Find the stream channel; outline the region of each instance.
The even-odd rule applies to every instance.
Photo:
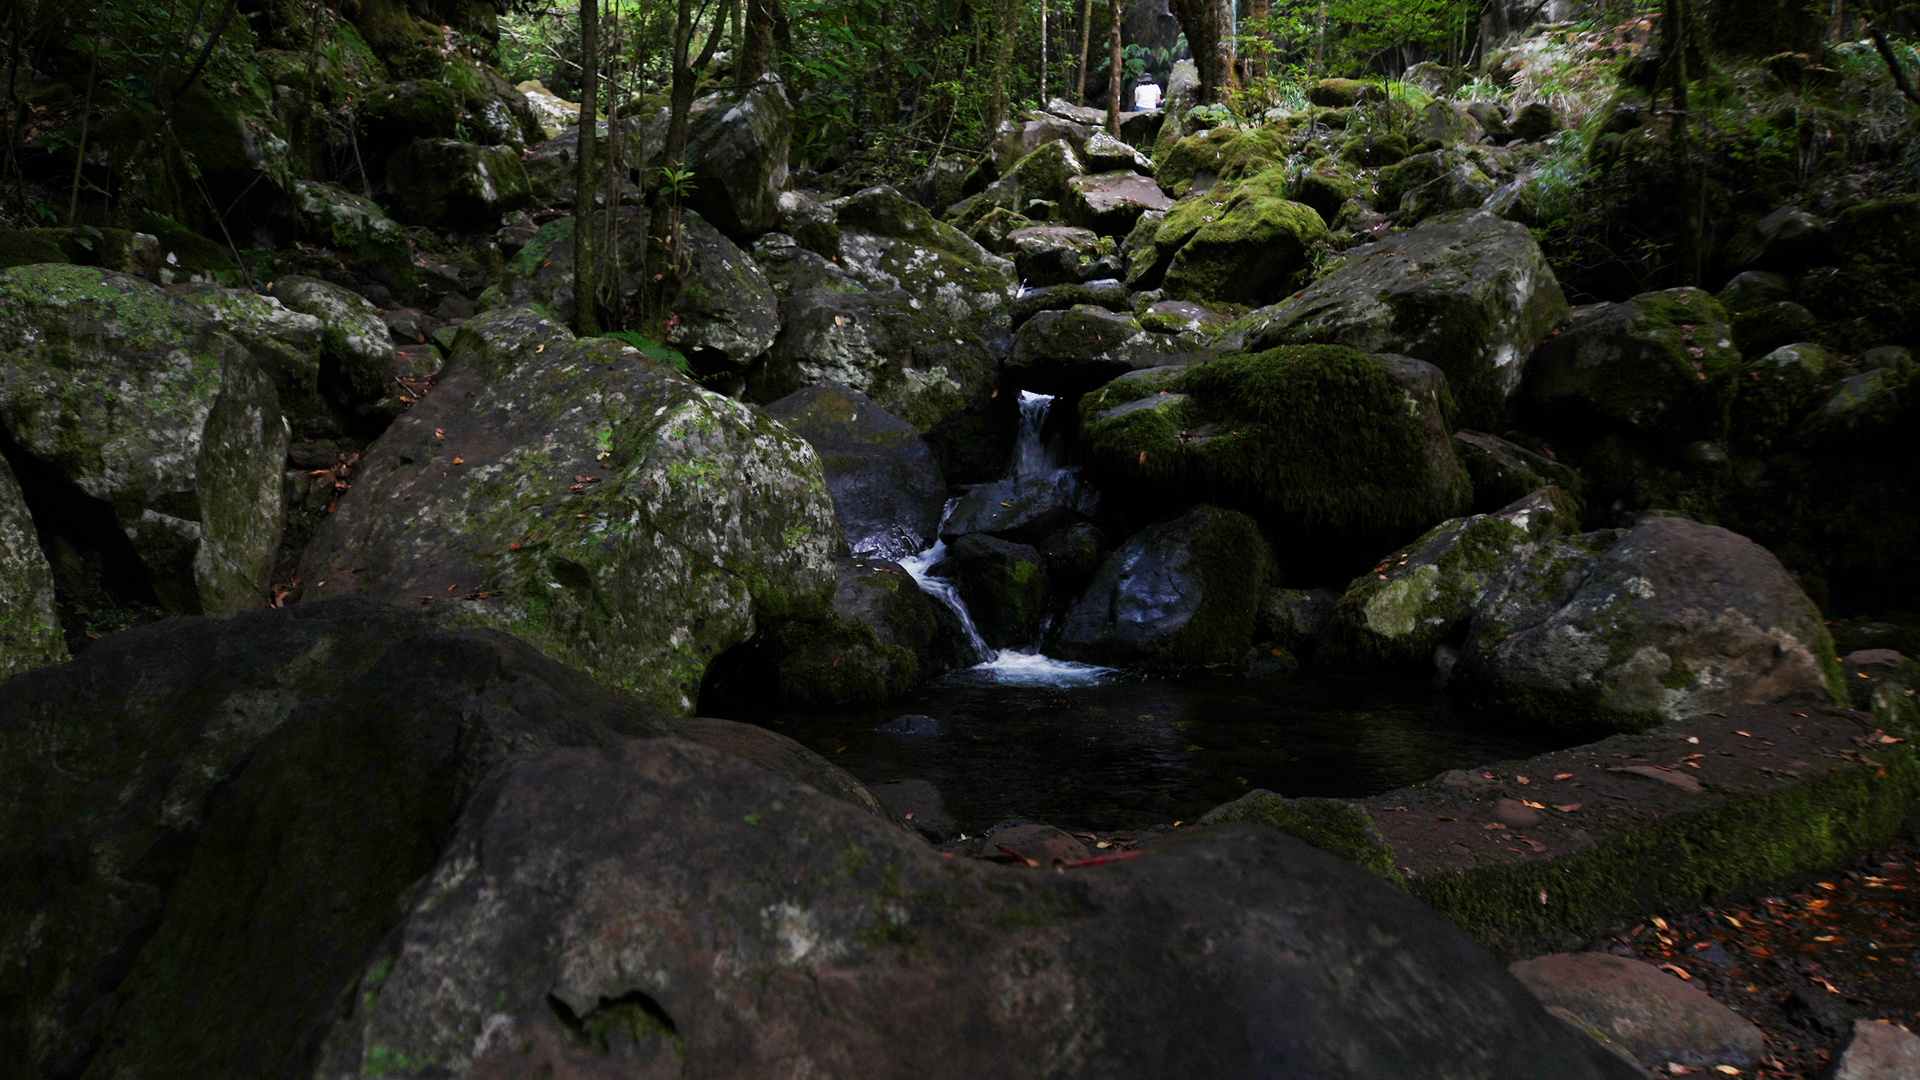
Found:
[[[1558,749],[1563,743],[1474,717],[1421,677],[1305,668],[1267,680],[1211,673],[1175,679],[1063,661],[1028,650],[994,650],[981,639],[954,584],[931,573],[946,553],[943,541],[919,553],[887,552],[884,538],[849,538],[856,552],[895,559],[931,594],[956,611],[985,661],[881,707],[770,707],[725,713],[792,737],[869,783],[921,778],[937,786],[958,826],[971,835],[1008,819],[1033,820],[1073,829],[1124,830],[1188,820],[1259,787],[1288,796],[1363,797],[1425,780],[1445,771]],[[1020,432],[1012,472],[1017,480],[1072,472],[1041,439],[1052,397],[1022,392]]]

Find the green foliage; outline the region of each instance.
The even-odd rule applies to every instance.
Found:
[[[600,335],[605,338],[620,341],[636,349],[651,360],[667,364],[691,378],[695,376],[689,360],[680,350],[633,330],[619,330]]]

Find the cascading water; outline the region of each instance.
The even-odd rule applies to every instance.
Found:
[[[994,649],[983,639],[954,583],[930,573],[946,556],[946,544],[938,538],[930,548],[898,562],[926,592],[940,600],[956,613],[977,652],[986,659],[965,674],[993,682],[1015,685],[1036,685],[1066,687],[1096,685],[1116,673],[1114,669],[1060,660],[1043,655],[1037,646],[1026,650]],[[1010,478],[1017,482],[1056,478],[1068,469],[1045,447],[1041,434],[1054,397],[1022,391],[1020,397],[1020,426]],[[945,515],[950,516],[959,499],[948,502]]]

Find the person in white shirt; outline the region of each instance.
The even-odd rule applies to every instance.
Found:
[[[1143,111],[1156,109],[1160,107],[1162,96],[1161,88],[1157,84],[1150,82],[1144,82],[1135,87],[1134,100],[1135,109]]]

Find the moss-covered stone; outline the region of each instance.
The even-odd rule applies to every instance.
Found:
[[[69,657],[57,613],[52,572],[39,545],[35,525],[10,467],[0,459],[0,683],[31,668],[64,661]]]
[[[1283,170],[1273,169],[1235,184],[1219,183],[1204,197],[1177,204],[1167,215],[1154,238],[1159,257],[1168,266],[1162,283],[1169,297],[1257,305],[1269,303],[1290,292],[1304,280],[1318,247],[1328,238],[1325,223],[1312,208],[1285,199],[1286,178]]]
[[[452,619],[506,629],[599,680],[676,713],[690,712],[711,660],[776,621],[820,619],[835,588],[834,551],[842,545],[817,457],[807,443],[762,412],[703,390],[675,370],[613,340],[574,340],[564,328],[525,308],[488,312],[464,323],[433,393],[404,414],[368,450],[357,482],[305,554],[301,576],[307,597],[357,593],[447,612]]]
[[[1065,197],[1067,181],[1086,173],[1087,169],[1076,153],[1071,142],[1063,141],[1048,142],[1021,159],[1003,178],[1014,184],[1016,209],[1024,209],[1028,203],[1038,200],[1058,202]]]
[[[1429,661],[1438,645],[1462,639],[1477,604],[1501,576],[1547,541],[1577,529],[1577,518],[1552,488],[1532,494],[1496,513],[1448,520],[1353,581],[1334,609],[1325,647],[1346,663],[1422,665]]]
[[[149,211],[137,218],[136,229],[157,237],[160,248],[160,277],[163,284],[185,281],[213,282],[232,287],[245,287],[248,282],[226,246],[201,235],[172,219]]]
[[[1155,177],[1162,188],[1176,198],[1186,196],[1194,186],[1209,187],[1219,181],[1231,182],[1253,175],[1284,162],[1289,154],[1285,133],[1268,129],[1245,131],[1230,127],[1220,127],[1204,133],[1180,139],[1159,162]]]
[[[1736,381],[1737,395],[1732,409],[1730,439],[1738,448],[1763,454],[1821,403],[1822,395],[1846,374],[1846,368],[1831,352],[1815,344],[1785,345],[1748,364],[1745,377]]]
[[[1802,305],[1788,300],[1750,307],[1732,316],[1730,325],[1732,340],[1744,355],[1751,357],[1762,356],[1780,347],[1813,340],[1817,333],[1818,323],[1814,315]]]
[[[1342,145],[1339,157],[1353,166],[1376,169],[1394,165],[1405,159],[1411,151],[1406,134],[1399,132],[1390,132],[1377,136],[1368,132],[1350,135]]]
[[[963,536],[948,545],[948,562],[935,567],[936,575],[955,580],[982,637],[991,647],[1018,649],[1035,647],[1046,620],[1051,600],[1046,564],[1039,551],[1030,546],[986,535]]]
[[[1355,178],[1335,169],[1322,167],[1303,170],[1296,175],[1288,186],[1287,195],[1291,200],[1313,208],[1328,225],[1332,225],[1348,202],[1359,194],[1362,186]]]
[[[283,277],[274,282],[273,296],[289,310],[316,318],[320,322],[319,378],[320,390],[347,412],[383,421],[399,411],[394,345],[378,310],[366,298],[333,283],[296,275]]]
[[[289,436],[272,381],[247,350],[187,303],[144,280],[95,268],[39,264],[0,272],[0,422],[23,451],[52,467],[87,495],[107,505],[134,545],[160,599],[175,612],[230,612],[258,605],[282,527],[283,503],[280,475]]]
[[[852,279],[869,290],[901,289],[917,306],[971,327],[976,334],[1002,349],[1011,328],[1010,306],[1020,287],[1012,263],[985,250],[957,228],[937,220],[890,186],[865,189],[841,201],[837,216],[842,235],[839,253],[842,267]]]
[[[208,284],[175,287],[174,294],[187,301],[248,348],[274,381],[281,408],[294,430],[307,438],[335,433],[331,406],[322,395],[323,353],[328,343],[327,325],[315,315],[291,310],[274,297]]]
[[[1443,381],[1426,365],[1387,362],[1341,346],[1296,346],[1221,359],[1189,368],[1130,375],[1086,396],[1081,403],[1081,447],[1112,487],[1133,497],[1190,500],[1196,493],[1290,529],[1320,535],[1356,533],[1401,539],[1463,510],[1471,497],[1469,481],[1455,458],[1446,431]]]
[[[398,77],[429,80],[440,75],[445,65],[440,50],[445,41],[439,28],[414,17],[403,0],[364,0],[349,12],[353,24],[372,52]]]
[[[517,154],[499,147],[485,147],[449,139],[417,139],[390,157],[387,167],[394,208],[402,219],[416,224],[455,227],[476,227],[496,223],[500,216],[528,205],[532,199],[532,186]]]
[[[455,136],[462,111],[460,94],[440,81],[408,80],[374,87],[368,91],[360,108],[360,154],[375,161],[419,138],[449,139]]]
[[[1386,95],[1385,87],[1377,82],[1344,78],[1325,78],[1308,88],[1307,98],[1312,105],[1330,108],[1345,108],[1367,101],[1383,100]]]
[[[68,263],[72,261],[53,238],[43,234],[44,230],[0,231],[0,269],[44,263]]]
[[[1256,824],[1272,828],[1355,863],[1400,887],[1405,887],[1405,880],[1394,864],[1394,853],[1364,806],[1343,800],[1320,798],[1287,798],[1263,789],[1257,789],[1235,801],[1213,808],[1200,818],[1197,825]]]

